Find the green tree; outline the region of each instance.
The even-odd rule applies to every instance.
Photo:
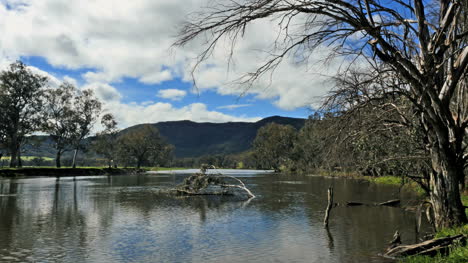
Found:
[[[108,163],[108,167],[111,168],[113,160],[115,162],[117,157],[118,149],[117,139],[120,131],[117,127],[118,124],[113,115],[109,113],[106,114],[101,117],[101,124],[104,128],[103,131],[97,134],[97,138],[94,144],[94,148],[97,153],[102,155],[106,158]]]
[[[173,145],[169,144],[163,143],[160,150],[158,151],[152,152],[151,156],[149,157],[150,163],[151,166],[164,167],[170,167],[174,158],[174,152],[175,148]]]
[[[348,110],[360,107],[364,98],[374,98],[396,95],[407,98],[416,114],[420,126],[424,133],[431,160],[430,185],[430,197],[435,216],[435,223],[438,228],[450,227],[468,222],[461,200],[459,182],[465,178],[465,171],[468,161],[466,138],[468,134],[468,90],[466,76],[468,68],[468,30],[466,26],[467,8],[466,1],[449,0],[429,1],[417,0],[413,1],[343,0],[326,1],[248,0],[238,1],[221,0],[213,2],[209,8],[195,16],[183,28],[176,44],[183,45],[199,37],[209,37],[205,49],[198,58],[203,60],[209,57],[218,42],[226,37],[232,41],[232,47],[243,35],[246,28],[255,21],[265,19],[278,19],[278,31],[280,35],[272,45],[271,56],[257,71],[247,75],[248,80],[255,81],[262,74],[277,67],[283,58],[291,54],[301,53],[306,57],[323,44],[333,47],[334,55],[341,55],[355,58],[361,56],[372,67],[378,70],[376,76],[387,73],[395,75],[399,82],[393,84],[387,89],[367,93],[368,97],[354,96],[348,105]],[[375,90],[370,86],[369,91]]]
[[[42,89],[47,85],[48,79],[40,75],[34,73],[30,70],[20,60],[11,64],[8,69],[4,70],[0,73],[0,114],[2,115],[1,126],[2,133],[11,158],[10,161],[10,167],[14,167],[21,166],[21,160],[20,155],[21,151],[21,147],[25,140],[26,136],[38,130],[42,119]]]
[[[120,135],[118,139],[119,151],[120,159],[127,163],[130,161],[134,161],[136,163],[136,167],[139,168],[152,157],[158,156],[165,147],[165,143],[161,137],[159,132],[157,128],[149,124],[145,124],[131,129],[132,130],[123,131],[122,135]]]
[[[90,135],[93,127],[101,112],[102,103],[94,96],[94,92],[89,89],[87,90],[78,90],[78,94],[74,98],[73,108],[75,113],[73,122],[75,123],[76,127],[72,137],[72,144],[74,151],[72,162],[72,167],[76,169],[76,160],[79,149],[83,149],[82,143],[85,138]]]
[[[61,156],[71,145],[77,128],[76,117],[76,113],[73,106],[73,101],[77,91],[75,87],[69,83],[64,83],[57,88],[47,89],[44,93],[44,107],[43,111],[45,118],[42,124],[42,130],[48,133],[55,142],[56,156],[56,167],[61,168]]]
[[[296,129],[290,125],[282,125],[274,123],[270,123],[258,129],[257,135],[253,143],[253,155],[259,168],[268,169],[273,169],[279,172],[282,165],[287,165],[290,160],[297,133]]]
[[[328,135],[325,123],[330,121],[321,119],[319,114],[314,114],[309,117],[305,124],[298,133],[297,138],[294,144],[294,148],[292,156],[294,163],[294,167],[299,170],[308,171],[315,171],[325,167],[325,156],[327,148],[327,141]]]

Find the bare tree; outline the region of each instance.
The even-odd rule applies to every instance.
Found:
[[[41,98],[42,88],[46,86],[48,79],[32,72],[20,61],[11,64],[8,69],[0,72],[0,113],[2,116],[1,125],[7,147],[11,156],[10,163],[10,167],[14,167],[21,166],[20,155],[21,151],[21,147],[27,135],[38,130],[42,118],[41,114],[42,104]]]
[[[407,98],[398,93],[393,91],[406,88],[406,84],[399,79],[393,72],[380,68],[374,70],[358,71],[352,69],[335,77],[336,86],[329,94],[323,105],[324,112],[335,112],[334,117],[330,123],[332,124],[327,130],[328,137],[332,137],[333,143],[329,143],[327,148],[333,152],[334,148],[343,149],[342,145],[347,145],[351,149],[349,157],[362,173],[369,175],[391,174],[410,178],[418,183],[429,194],[430,155],[426,146],[428,139],[427,135],[419,122],[418,113]]]
[[[433,206],[437,229],[466,223],[467,219],[461,201],[458,181],[465,177],[464,171],[468,162],[466,139],[468,132],[468,94],[467,82],[468,52],[467,7],[466,1],[452,0],[427,1],[419,0],[410,1],[344,0],[298,0],[294,1],[282,0],[219,0],[213,2],[208,8],[190,18],[181,31],[177,45],[183,45],[200,36],[209,36],[205,51],[199,55],[199,61],[205,60],[211,53],[220,39],[226,37],[232,39],[232,47],[242,37],[247,26],[254,21],[264,19],[277,19],[279,30],[285,37],[277,39],[268,61],[255,72],[246,75],[248,80],[256,80],[261,74],[275,69],[284,57],[294,52],[312,54],[315,48],[323,44],[333,47],[336,54],[351,56],[360,56],[374,66],[382,64],[389,70],[398,76],[405,84],[389,90],[390,94],[399,94],[408,99],[416,112],[422,128],[427,136],[427,146],[431,160],[430,187],[430,198]]]

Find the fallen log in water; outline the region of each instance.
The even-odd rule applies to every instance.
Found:
[[[405,245],[397,246],[388,250],[385,254],[385,256],[396,258],[399,257],[403,257],[415,255],[426,255],[433,256],[439,253],[447,253],[450,246],[456,243],[464,245],[466,244],[466,236],[459,234],[461,235],[452,236],[441,238],[428,240],[421,243],[410,245]]]
[[[396,206],[400,204],[400,200],[398,199],[393,199],[395,200],[391,200],[377,204],[380,206]]]
[[[400,204],[400,200],[398,199],[393,199],[395,200],[391,200],[379,203],[370,204],[362,203],[364,202],[349,201],[345,204],[348,206],[357,206],[368,205],[385,206],[396,206]]]

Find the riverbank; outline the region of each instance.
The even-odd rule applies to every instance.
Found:
[[[34,167],[28,168],[6,168],[0,169],[0,177],[30,177],[34,176],[53,177],[59,177],[82,176],[98,176],[134,174],[144,173],[146,171],[142,169],[130,168],[56,168]]]
[[[362,176],[355,173],[351,173],[339,171],[332,172],[320,171],[317,173],[323,176],[340,177],[363,180],[378,184],[382,184],[393,185],[408,189],[409,190],[414,191],[421,195],[425,194],[424,190],[415,182],[405,178],[393,176],[384,176],[376,177]],[[426,256],[413,256],[399,260],[403,263],[432,263],[436,262],[445,263],[465,263],[468,257],[468,244],[462,245],[452,247],[448,255],[438,255],[434,257]],[[440,230],[435,233],[435,238],[440,238],[449,236],[453,236],[461,234],[468,236],[468,224],[458,227]],[[468,206],[468,194],[462,194],[462,201],[463,205]],[[465,209],[465,213],[468,215],[468,209]]]
[[[447,255],[438,255],[434,257],[424,256],[417,256],[409,257],[401,261],[405,263],[430,263],[434,262],[455,263],[465,263],[468,257],[468,244],[463,245],[455,246],[449,251],[451,252]],[[449,236],[453,236],[461,234],[468,236],[468,224],[458,227],[439,230],[435,235],[435,238],[440,238]],[[468,195],[464,194],[462,197],[462,201],[463,205],[468,206]],[[465,209],[465,213],[466,213],[468,217],[468,209]]]
[[[332,177],[340,177],[354,179],[363,180],[378,184],[394,185],[403,188],[417,192],[419,194],[424,195],[425,193],[423,189],[415,182],[407,178],[400,177],[394,176],[382,176],[376,177],[359,175],[359,174],[354,172],[332,171],[325,171],[321,170],[314,173],[321,176]]]

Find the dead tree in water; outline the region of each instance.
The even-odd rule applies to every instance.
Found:
[[[327,227],[328,227],[328,222],[331,210],[333,207],[333,189],[334,188],[330,187],[328,189],[328,203],[325,214],[324,222],[324,226]]]

